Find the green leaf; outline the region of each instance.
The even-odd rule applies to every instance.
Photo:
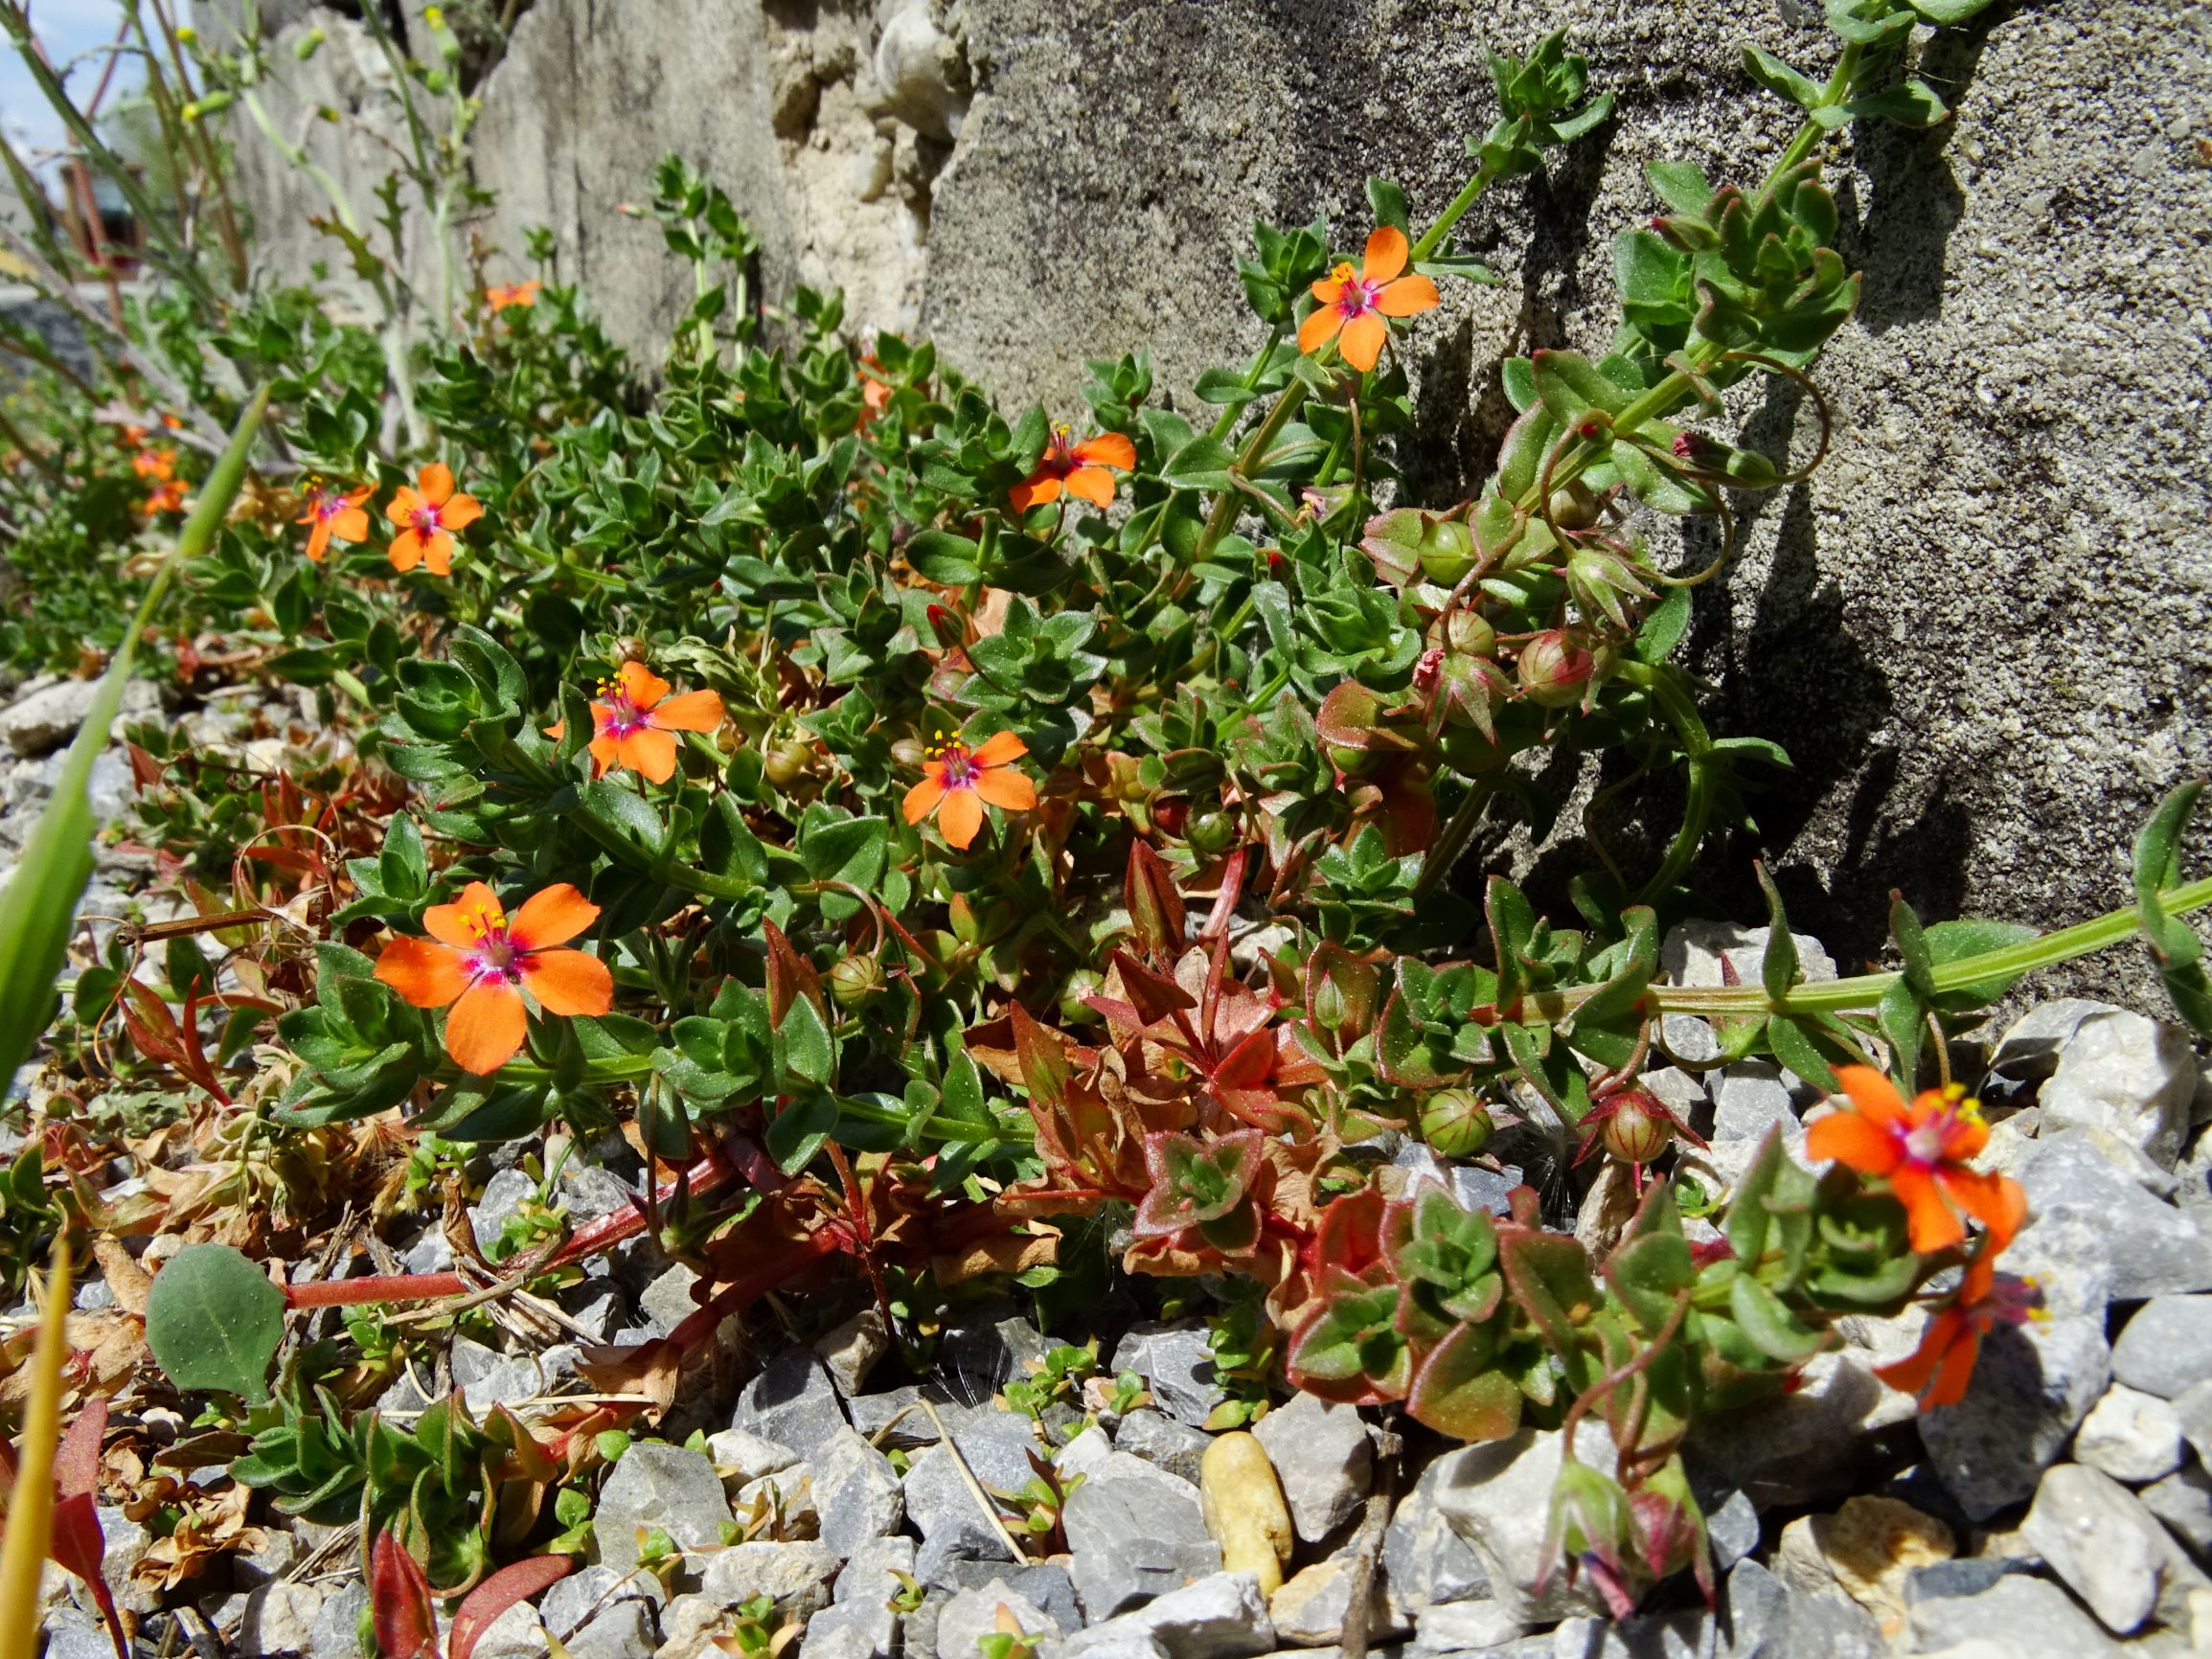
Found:
[[[980,550],[976,542],[945,531],[924,531],[913,536],[904,547],[905,561],[925,580],[945,586],[960,586],[981,580],[982,571],[977,561]]]
[[[1925,928],[1924,936],[1931,965],[1941,966],[2021,944],[2040,937],[2039,930],[2026,924],[1964,919],[1935,923]],[[2002,973],[1940,991],[1934,1001],[1944,1011],[1963,1011],[1988,1004],[2002,996],[2020,975]]]
[[[1907,0],[1913,11],[1928,23],[1940,26],[1953,26],[1970,20],[1991,4],[1993,0]]]
[[[1393,227],[1411,237],[1408,208],[1403,192],[1395,182],[1378,177],[1369,177],[1366,186],[1367,197],[1377,225]]]
[[[766,1149],[785,1174],[795,1174],[815,1157],[838,1120],[838,1107],[834,1097],[825,1092],[800,1097],[768,1123],[764,1138]]]
[[[1783,1004],[1799,977],[1799,957],[1788,922],[1782,898],[1762,861],[1754,861],[1755,875],[1767,900],[1769,919],[1769,939],[1762,959],[1762,983],[1768,999],[1776,1005]]]
[[[1713,196],[1712,188],[1701,169],[1693,162],[1650,162],[1645,169],[1646,176],[1654,193],[1673,213],[1685,216],[1701,215]]]
[[[1743,48],[1742,62],[1746,72],[1766,87],[1809,111],[1814,109],[1822,100],[1823,88],[1758,46],[1747,45]]]
[[[1893,893],[1889,926],[1902,957],[1904,979],[1923,1001],[1931,999],[1934,993],[1932,979],[1933,959],[1925,930],[1916,913],[1900,894]]]
[[[786,1067],[793,1075],[819,1087],[829,1087],[836,1072],[835,1045],[823,1013],[810,997],[795,997],[779,1031]]]
[[[1686,631],[1692,617],[1691,588],[1676,584],[1669,588],[1660,602],[1647,616],[1630,648],[1632,655],[1639,661],[1649,664],[1663,662],[1674,650]]]
[[[1809,1324],[1795,1315],[1751,1273],[1740,1273],[1730,1284],[1730,1311],[1741,1329],[1761,1352],[1780,1364],[1794,1365],[1812,1357],[1830,1345],[1832,1338],[1828,1330]]]
[[[1200,435],[1175,450],[1161,467],[1161,478],[1173,488],[1216,490],[1225,490],[1235,488],[1231,472],[1236,458],[1221,442],[1208,435]]]
[[[1511,1435],[1518,1428],[1523,1396],[1512,1376],[1494,1368],[1495,1335],[1491,1326],[1462,1323],[1426,1353],[1413,1375],[1406,1407],[1417,1421],[1455,1439],[1470,1442],[1499,1440]]]
[[[265,1378],[284,1333],[285,1296],[241,1253],[228,1245],[199,1244],[184,1246],[154,1275],[146,1308],[147,1338],[158,1366],[179,1389],[221,1391],[260,1404],[270,1397]]]
[[[1838,1086],[1831,1062],[1815,1044],[1811,1027],[1790,1016],[1776,1015],[1768,1021],[1766,1032],[1767,1045],[1778,1062],[1803,1079],[1830,1093],[1837,1092]]]
[[[0,1079],[11,1079],[49,1022],[75,909],[93,870],[92,844],[96,829],[87,792],[93,766],[106,746],[140,641],[178,571],[211,548],[240,488],[248,456],[269,398],[265,389],[251,402],[202,489],[174,549],[156,571],[63,761],[51,802],[33,825],[11,877],[0,892]]]
[[[1524,414],[1538,401],[1532,362],[1526,357],[1510,357],[1501,364],[1500,371],[1503,387],[1516,411]]]
[[[1939,97],[1922,81],[1914,80],[1848,102],[1842,107],[1854,119],[1882,119],[1909,128],[1920,129],[1933,126],[1948,119],[1951,112]]]

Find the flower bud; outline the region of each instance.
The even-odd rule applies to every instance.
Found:
[[[324,44],[327,38],[326,31],[318,27],[310,30],[296,41],[292,49],[295,59],[303,63],[310,60]]]
[[[1101,975],[1094,970],[1083,968],[1071,972],[1063,984],[1060,1000],[1060,1019],[1069,1024],[1093,1024],[1101,1017],[1083,999],[1099,992],[1104,983]]]
[[[1189,820],[1185,830],[1185,839],[1194,851],[1203,856],[1210,856],[1225,851],[1236,837],[1238,824],[1231,815],[1223,811],[1214,810],[1196,815]]]
[[[1656,1098],[1641,1087],[1631,1086],[1613,1095],[1603,1128],[1603,1144],[1608,1154],[1623,1162],[1638,1166],[1652,1163],[1667,1149],[1674,1137],[1673,1119]]]
[[[1484,657],[1492,655],[1495,648],[1495,630],[1490,623],[1475,611],[1461,609],[1452,611],[1444,623],[1445,643],[1450,651],[1460,654]]]
[[[197,34],[195,29],[188,25],[177,28],[175,32],[176,38],[179,43],[188,47],[196,43]]]
[[[1485,1104],[1476,1095],[1467,1089],[1451,1088],[1429,1094],[1421,1107],[1420,1125],[1423,1137],[1436,1153],[1448,1158],[1468,1158],[1480,1153],[1491,1136],[1494,1125]]]
[[[1334,1032],[1342,1026],[1350,1012],[1344,993],[1332,978],[1323,977],[1315,987],[1311,999],[1310,1013],[1311,1023],[1322,1030]]]
[[[884,988],[884,976],[879,960],[875,955],[854,954],[843,958],[831,968],[829,976],[832,994],[840,1006],[849,1009],[858,1008],[876,996]]]
[[[1552,492],[1549,501],[1551,517],[1562,531],[1585,530],[1595,524],[1598,515],[1597,499],[1580,480],[1573,480]]]
[[[796,738],[789,738],[779,741],[767,750],[764,758],[764,771],[769,782],[779,789],[790,787],[810,771],[815,757],[811,745]]]
[[[1420,559],[1423,573],[1428,580],[1443,586],[1453,586],[1474,566],[1476,554],[1472,533],[1462,519],[1434,519],[1425,525],[1421,543]]]
[[[1522,646],[1517,664],[1517,676],[1524,694],[1543,708],[1563,708],[1583,700],[1595,665],[1590,652],[1570,634],[1557,629],[1540,632]]]

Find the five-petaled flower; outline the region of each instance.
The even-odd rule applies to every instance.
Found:
[[[1843,1066],[1836,1074],[1852,1105],[1810,1125],[1805,1151],[1812,1161],[1839,1160],[1863,1175],[1884,1179],[1906,1211],[1912,1249],[1923,1254],[1956,1246],[1967,1237],[1959,1211],[1983,1221],[2000,1247],[2016,1233],[2025,1211],[2017,1183],[2004,1176],[1972,1170],[1968,1163],[1983,1149],[1989,1136],[1977,1104],[1958,1086],[1924,1091],[1907,1104],[1886,1077],[1868,1066]]]
[[[367,486],[349,491],[328,488],[317,482],[301,502],[305,511],[295,522],[311,528],[305,553],[308,560],[320,562],[331,539],[352,543],[367,541],[370,532],[369,519],[363,506],[372,492]]]
[[[1905,1358],[1876,1368],[1875,1375],[1889,1386],[1918,1396],[1922,1409],[1956,1404],[1966,1392],[1983,1336],[1998,1323],[2017,1325],[2038,1315],[2033,1287],[2023,1281],[2010,1278],[1999,1284],[1995,1274],[1999,1243],[1993,1238],[1968,1267],[1955,1293],[1927,1322],[1916,1351]]]
[[[588,746],[599,776],[616,768],[629,768],[655,784],[666,782],[675,771],[677,741],[672,732],[714,732],[725,718],[722,701],[714,691],[692,692],[671,697],[671,686],[638,661],[624,661],[615,677],[599,683],[600,699],[591,704],[595,735]]]
[[[903,800],[903,816],[909,825],[918,824],[935,812],[945,840],[956,850],[968,849],[982,825],[984,803],[1015,812],[1036,807],[1038,796],[1032,781],[1011,763],[1028,752],[1025,741],[1011,732],[1000,732],[972,750],[956,739],[929,750],[924,779],[909,790]]]
[[[1425,275],[1402,275],[1410,251],[1403,234],[1392,226],[1378,227],[1368,239],[1361,268],[1356,274],[1349,261],[1340,262],[1328,278],[1312,283],[1311,292],[1318,305],[1302,325],[1297,338],[1301,352],[1311,354],[1334,339],[1345,361],[1362,374],[1374,368],[1388,331],[1385,318],[1411,316],[1439,306],[1440,300],[1434,282]]]
[[[512,306],[530,307],[535,306],[541,287],[539,279],[529,279],[518,283],[490,285],[486,290],[486,299],[494,313],[502,311]]]
[[[160,514],[184,511],[188,504],[186,484],[181,480],[168,479],[156,485],[141,506],[141,514],[149,519]]]
[[[1115,487],[1110,470],[1130,470],[1137,462],[1131,440],[1119,433],[1106,432],[1078,443],[1073,442],[1070,428],[1063,425],[1056,427],[1036,470],[1009,492],[1012,505],[1018,511],[1060,499],[1063,492],[1104,508],[1111,504]]]
[[[166,483],[173,479],[176,451],[171,447],[147,447],[140,450],[133,458],[133,470],[139,478],[155,480]]]
[[[432,463],[421,468],[415,488],[399,487],[386,510],[389,520],[402,527],[388,550],[392,564],[404,574],[422,563],[436,576],[449,575],[455,534],[476,520],[484,511],[480,503],[467,494],[455,492],[453,474],[443,463]]]
[[[604,1015],[611,1006],[614,981],[606,965],[584,951],[559,947],[593,924],[600,913],[572,884],[559,883],[536,893],[509,919],[490,886],[471,881],[457,902],[428,907],[422,920],[430,939],[399,936],[384,948],[376,965],[376,976],[417,1009],[451,1008],[445,1026],[446,1050],[465,1070],[479,1075],[495,1072],[524,1046],[527,1022],[524,989],[550,1014],[568,1017]]]

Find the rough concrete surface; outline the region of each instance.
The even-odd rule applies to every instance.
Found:
[[[1878,950],[1891,886],[1931,917],[1981,913],[2058,925],[2121,901],[2130,836],[2160,791],[2212,768],[2212,504],[2203,342],[2212,336],[2212,20],[2204,8],[2150,0],[1999,4],[1964,30],[1921,37],[1920,71],[1956,105],[1957,120],[1927,135],[1852,128],[1826,146],[1865,297],[1817,375],[1836,418],[1831,456],[1812,482],[1745,502],[1745,538],[1732,566],[1702,590],[1688,660],[1719,684],[1707,706],[1721,730],[1777,739],[1797,764],[1749,802],[1761,830],[1714,853],[1706,885],[1749,911],[1748,858],[1767,855],[1799,921],[1856,960]],[[503,201],[484,234],[518,261],[521,226],[547,223],[616,334],[651,365],[690,284],[649,228],[615,213],[670,148],[707,165],[756,224],[766,283],[842,283],[855,325],[918,328],[1009,404],[1033,397],[1072,417],[1086,358],[1149,348],[1171,394],[1258,343],[1231,267],[1256,216],[1287,223],[1328,213],[1350,247],[1366,232],[1365,178],[1394,176],[1424,216],[1464,178],[1463,142],[1495,115],[1483,48],[1519,50],[1564,23],[1616,115],[1536,177],[1504,184],[1475,208],[1462,233],[1504,281],[1489,290],[1456,284],[1412,335],[1421,438],[1402,456],[1413,498],[1443,505],[1477,489],[1509,416],[1495,362],[1538,345],[1604,351],[1617,311],[1610,239],[1652,211],[1643,163],[1687,157],[1719,180],[1754,184],[1794,124],[1738,66],[1744,38],[1824,76],[1834,41],[1798,0],[1737,16],[1663,0],[1506,0],[1480,8],[1431,0],[888,0],[874,5],[786,0],[536,0],[483,88],[477,174]],[[1752,440],[1806,453],[1817,422],[1789,387],[1734,411]],[[2135,960],[2117,956],[2044,981],[2043,990],[2143,989]],[[1706,528],[1658,528],[1661,562],[1699,567],[1719,549]]]

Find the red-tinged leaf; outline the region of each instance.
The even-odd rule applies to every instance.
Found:
[[[1384,695],[1353,680],[1344,680],[1329,693],[1315,712],[1315,723],[1318,736],[1325,743],[1357,750],[1410,750],[1418,745],[1414,735],[1389,727]]]
[[[493,1621],[512,1606],[539,1594],[571,1572],[574,1558],[564,1556],[532,1557],[500,1569],[482,1581],[464,1601],[454,1618],[448,1639],[448,1659],[469,1659],[477,1641]]]
[[[181,1068],[187,1061],[173,1016],[161,997],[145,984],[134,979],[125,982],[125,999],[123,1011],[127,1033],[146,1057]]]
[[[1429,1351],[1415,1370],[1408,1397],[1408,1411],[1418,1421],[1452,1438],[1471,1442],[1504,1439],[1519,1426],[1522,1394],[1511,1377],[1494,1367],[1494,1332],[1490,1326],[1463,1323]]]
[[[1222,869],[1215,902],[1201,934],[1201,939],[1225,939],[1253,850],[1248,847],[1240,847],[1227,860]]]
[[[1037,1023],[1017,1001],[1010,1009],[1015,1037],[1015,1051],[1022,1077],[1035,1105],[1049,1110],[1058,1110],[1065,1102],[1069,1075],[1065,1048],[1058,1033]]]
[[[1340,1270],[1358,1277],[1382,1259],[1381,1232],[1387,1204],[1380,1193],[1370,1186],[1333,1201],[1322,1213],[1320,1223],[1311,1246],[1315,1267]]]
[[[1257,1089],[1267,1080],[1273,1065],[1275,1049],[1272,1032],[1263,1029],[1248,1034],[1215,1069],[1209,1081],[1219,1091],[1236,1091]]]
[[[125,749],[134,784],[141,790],[149,789],[159,784],[163,776],[163,766],[147,750],[134,743],[126,743]]]
[[[102,1449],[109,1410],[106,1398],[93,1396],[80,1410],[57,1447],[53,1467],[57,1495],[64,1498],[98,1492]]]
[[[1197,1000],[1172,978],[1155,972],[1138,963],[1125,951],[1117,950],[1111,960],[1118,968],[1124,994],[1148,1028],[1176,1013],[1197,1007]]]
[[[435,1652],[437,1629],[429,1584],[424,1571],[389,1529],[378,1534],[372,1553],[370,1585],[375,1641],[382,1659],[416,1659]]]
[[[1140,840],[1132,842],[1125,881],[1125,900],[1129,916],[1133,939],[1142,952],[1152,960],[1170,960],[1180,954],[1184,946],[1186,917],[1184,902],[1169,868],[1148,844]]]
[[[130,1659],[128,1645],[111,1591],[103,1575],[105,1543],[92,1490],[80,1490],[58,1497],[52,1511],[49,1554],[54,1561],[84,1582],[91,1592],[120,1659]]]
[[[773,921],[764,919],[763,926],[767,951],[766,981],[771,1025],[779,1031],[793,1003],[803,995],[827,1021],[828,1017],[819,977],[812,966],[791,945],[787,936]]]

